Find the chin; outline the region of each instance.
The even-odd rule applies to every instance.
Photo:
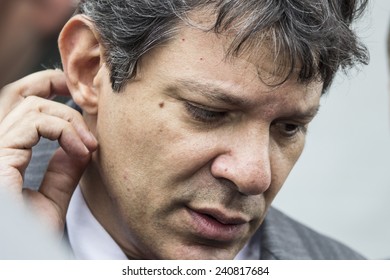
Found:
[[[194,245],[190,246],[181,246],[167,252],[161,256],[161,259],[184,260],[230,260],[234,258],[240,249],[235,250],[231,248],[230,249],[220,248],[213,247],[204,245]]]

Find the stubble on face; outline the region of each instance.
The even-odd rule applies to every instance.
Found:
[[[277,87],[271,87],[259,78],[259,69],[271,69],[273,60],[262,55],[256,59],[252,56],[226,59],[226,39],[189,27],[184,27],[171,42],[144,55],[141,61],[139,75],[120,93],[112,93],[107,72],[102,78],[96,127],[99,143],[99,149],[90,168],[90,178],[84,178],[83,191],[92,212],[130,258],[169,259],[232,259],[259,227],[270,205],[302,151],[305,137],[305,130],[318,108],[321,84],[303,85],[292,79]],[[262,54],[270,52],[264,47]]]

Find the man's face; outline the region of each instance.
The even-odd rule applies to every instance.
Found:
[[[97,203],[87,199],[94,214],[129,257],[142,258],[183,259],[232,259],[255,232],[263,220],[267,210],[302,151],[305,137],[305,129],[317,111],[321,92],[321,83],[306,85],[290,80],[280,86],[267,86],[258,76],[268,76],[273,68],[273,59],[266,55],[226,59],[225,52],[227,46],[225,38],[191,28],[183,28],[177,37],[167,44],[146,54],[141,61],[137,78],[126,86],[124,92],[112,93],[106,67],[102,67],[95,84],[100,90],[98,113],[95,128],[100,147],[94,158],[93,170],[93,190]]]

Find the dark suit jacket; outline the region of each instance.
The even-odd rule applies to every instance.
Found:
[[[327,260],[340,259],[362,259],[363,257],[357,253],[338,242],[316,232],[294,220],[277,210],[271,207],[260,229],[260,234],[256,234],[261,240],[261,259],[268,260],[308,259],[323,259]],[[43,139],[33,150],[33,158],[25,174],[25,186],[36,189],[38,188],[42,179],[47,163],[54,151],[58,147],[58,143]]]

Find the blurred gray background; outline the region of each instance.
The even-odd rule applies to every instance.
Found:
[[[274,203],[275,206],[302,222],[317,230],[343,242],[370,258],[390,258],[390,147],[389,80],[386,52],[386,40],[390,14],[390,0],[371,0],[371,6],[363,21],[356,26],[360,35],[369,48],[371,55],[370,65],[348,76],[340,75],[327,95],[322,100],[322,107],[318,116],[309,129],[307,143],[304,153]],[[31,227],[27,226],[29,233],[26,239],[25,230],[17,230],[27,245],[18,247],[23,249],[23,255],[9,255],[9,251],[18,254],[14,249],[17,244],[7,243],[1,244],[0,258],[63,258],[61,250],[48,245],[46,251],[31,232]],[[0,240],[9,240],[8,232],[3,230],[0,235]],[[18,223],[18,218],[10,222],[16,227],[23,226]],[[30,250],[26,250],[28,244],[36,246]],[[0,220],[7,219],[8,215],[2,215]],[[5,202],[0,202],[0,207],[6,207]]]
[[[370,50],[371,64],[347,76],[339,75],[327,96],[323,97],[320,112],[309,129],[305,150],[280,193],[274,202],[275,206],[300,221],[350,246],[371,259],[390,258],[390,152],[389,71],[387,63],[386,43],[390,14],[390,0],[372,0],[369,11],[356,27],[361,37]]]

